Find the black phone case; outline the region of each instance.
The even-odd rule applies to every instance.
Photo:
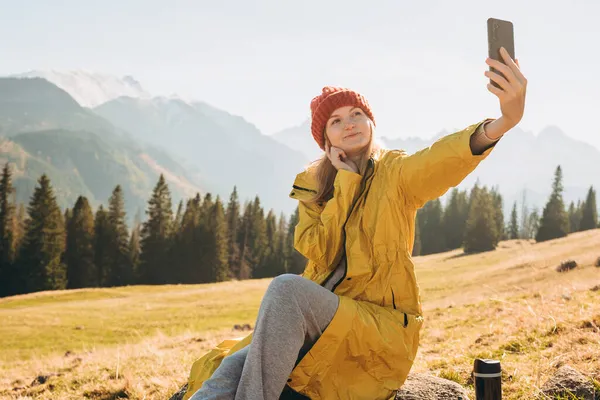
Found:
[[[492,18],[487,19],[488,41],[488,56],[493,59],[505,63],[499,51],[501,47],[504,47],[508,52],[513,61],[515,58],[513,22]],[[489,70],[499,74],[504,77],[502,73],[491,66]],[[496,87],[500,88],[495,82],[490,79],[490,83]]]

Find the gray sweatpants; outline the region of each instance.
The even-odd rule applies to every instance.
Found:
[[[209,380],[205,381],[200,389],[189,400],[278,400],[294,367],[310,349],[331,321],[338,307],[339,297],[327,289],[301,276],[290,274],[283,274],[273,279],[264,296],[259,311],[252,340],[248,346],[225,358]]]

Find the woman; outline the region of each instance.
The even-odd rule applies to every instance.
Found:
[[[367,99],[350,89],[327,87],[311,102],[313,138],[325,153],[323,158],[296,177],[290,196],[299,201],[299,222],[295,229],[294,247],[309,260],[302,276],[287,274],[275,278],[267,289],[260,308],[254,333],[243,339],[225,341],[196,362],[191,371],[186,399],[278,399],[284,390],[313,399],[389,399],[405,381],[416,357],[423,320],[418,286],[411,257],[416,213],[426,202],[442,195],[451,187],[456,186],[488,156],[499,139],[520,121],[523,115],[527,81],[514,60],[502,48],[501,53],[507,65],[487,58],[486,63],[501,72],[506,78],[489,71],[484,73],[501,88],[488,84],[487,89],[499,98],[502,116],[497,119],[486,119],[440,139],[430,147],[409,156],[400,151],[380,149],[374,139],[375,120]]]

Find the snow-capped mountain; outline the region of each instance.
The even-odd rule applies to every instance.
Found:
[[[122,96],[137,98],[149,98],[150,94],[143,89],[139,82],[130,76],[119,77],[80,70],[72,71],[54,71],[33,70],[25,73],[13,75],[13,77],[38,77],[43,78],[69,93],[81,106],[91,108],[95,107],[106,102]]]

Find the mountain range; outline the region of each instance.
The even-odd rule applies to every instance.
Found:
[[[130,76],[126,76],[121,78],[111,75],[87,72],[82,70],[65,72],[52,70],[47,71],[39,70],[34,70],[23,73],[12,75],[12,77],[19,77],[30,78],[32,77],[43,78],[69,93],[81,106],[89,108],[97,106],[115,98],[125,96],[140,98],[151,98],[150,94],[143,89],[140,83]]]
[[[135,139],[164,149],[178,158],[202,188],[225,197],[230,193],[235,185],[242,199],[250,199],[258,195],[264,206],[288,213],[292,211],[293,201],[287,197],[295,176],[307,161],[302,153],[293,150],[263,134],[253,125],[240,117],[231,115],[201,102],[187,103],[179,99],[170,99],[159,97],[147,100],[127,97],[120,97],[97,107],[92,110],[118,127],[130,132]]]
[[[536,135],[517,126],[508,132],[498,143],[492,154],[471,174],[457,187],[461,189],[469,189],[479,180],[480,184],[491,187],[496,186],[503,195],[505,216],[516,201],[519,209],[524,201],[530,210],[534,207],[541,211],[548,199],[556,167],[560,164],[563,171],[564,199],[567,205],[572,201],[584,200],[591,184],[597,191],[600,185],[600,151],[590,144],[571,138],[557,126],[548,126]],[[310,120],[272,135],[279,142],[302,151],[307,158],[313,159],[319,156],[320,152],[310,133]],[[427,139],[417,137],[395,138],[379,136],[381,143],[388,149],[402,149],[411,154],[429,146],[442,136],[462,128],[442,129],[436,134]]]
[[[86,79],[92,83],[82,83],[82,74],[77,72],[77,79],[65,79],[63,74],[43,74],[39,77],[31,77],[32,71],[28,77],[16,76],[0,79],[0,162],[11,161],[14,165],[18,201],[27,201],[40,174],[46,170],[56,188],[57,196],[62,207],[71,207],[79,194],[88,196],[93,205],[105,203],[115,185],[120,183],[124,188],[128,214],[138,213],[145,208],[159,173],[163,173],[173,192],[174,203],[197,193],[219,195],[226,202],[235,185],[242,203],[260,197],[263,207],[290,214],[296,205],[288,196],[294,177],[308,161],[302,154],[261,133],[255,126],[242,118],[215,108],[204,102],[187,102],[175,97],[122,96],[118,89],[127,85],[116,85],[114,77],[105,82],[100,80],[101,75],[89,75]],[[93,92],[91,98],[79,100],[84,104],[93,104],[99,91],[109,96],[105,102],[95,107],[83,107],[70,93],[83,94],[82,87],[105,87]],[[47,80],[57,76],[62,77],[54,82]]]
[[[14,165],[18,200],[27,201],[40,174],[45,171],[51,178],[62,206],[70,208],[79,194],[87,195],[94,206],[106,202],[116,183],[124,187],[128,212],[132,214],[144,209],[159,174],[163,173],[173,193],[174,203],[198,193],[210,192],[226,199],[236,185],[242,203],[260,196],[263,207],[290,214],[297,204],[287,197],[296,173],[322,154],[310,135],[310,120],[269,136],[262,134],[257,127],[245,119],[214,107],[203,101],[185,101],[177,97],[153,97],[132,77],[119,78],[106,75],[81,72],[31,71],[26,73],[0,79],[0,162],[11,161]],[[566,203],[583,199],[589,186],[600,187],[600,151],[588,144],[572,139],[558,127],[549,126],[536,135],[516,127],[499,142],[493,154],[458,187],[468,189],[478,180],[487,186],[497,186],[504,197],[506,211],[526,194],[529,207],[542,208],[550,192],[554,170],[559,163],[563,167]],[[438,138],[454,130],[443,129],[428,139],[413,137],[393,138],[382,136],[381,141],[388,148],[401,148],[411,153],[428,146]]]
[[[0,78],[0,163],[10,162],[12,169],[17,201],[27,203],[39,178],[43,173],[47,174],[53,184],[59,205],[63,208],[72,207],[77,197],[84,194],[94,206],[106,203],[116,185],[122,185],[129,216],[142,212],[160,173],[164,172],[171,186],[174,201],[194,195],[200,188],[176,160],[159,148],[137,142],[132,137],[92,111],[79,105],[68,93],[42,78]]]

